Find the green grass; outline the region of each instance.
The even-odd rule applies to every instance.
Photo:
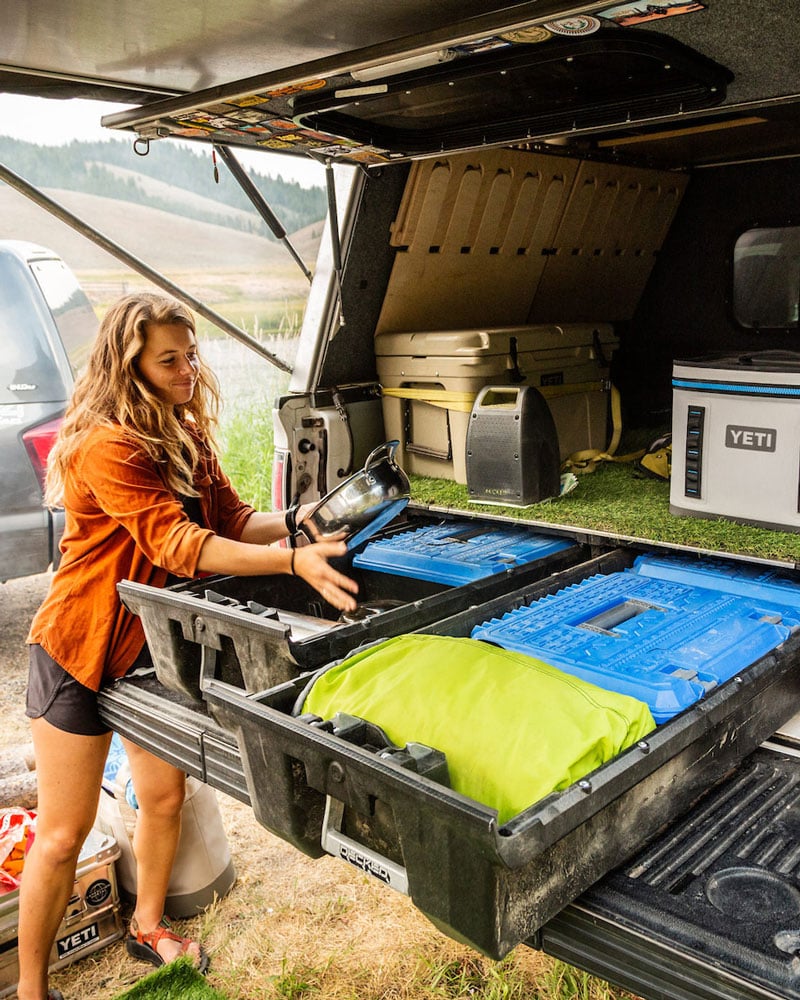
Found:
[[[607,983],[557,960],[543,962],[533,985],[530,973],[514,960],[513,955],[498,963],[475,954],[447,962],[427,961],[422,964],[427,969],[420,977],[426,984],[432,1000],[454,1000],[465,997],[479,998],[483,1000],[623,1000],[632,996],[624,991],[617,991]]]
[[[271,302],[241,301],[215,304],[210,307],[235,325],[240,327],[257,339],[269,336],[292,338],[299,334],[304,311],[304,300],[294,299],[277,299]],[[206,337],[210,338],[230,336],[202,316],[196,315],[198,337]]]
[[[320,982],[324,971],[305,966],[299,967],[290,967],[288,962],[283,960],[281,974],[270,977],[270,983],[276,996],[285,1000],[301,1000],[321,993]]]
[[[134,986],[117,996],[113,1000],[226,1000],[226,996],[210,986],[205,977],[196,970],[189,959],[182,958],[158,969],[137,982]]]
[[[611,1000],[623,996],[627,997],[629,994],[616,991],[606,983],[591,976],[587,973],[560,961],[554,961],[542,977],[541,992],[542,999],[553,1000]]]
[[[520,508],[470,503],[467,487],[451,481],[410,475],[413,499],[418,503],[485,513],[603,532],[635,539],[650,540],[718,552],[800,563],[800,534],[743,525],[729,521],[677,516],[669,513],[669,482],[639,473],[632,464],[610,463],[598,467],[595,472],[578,476],[578,486],[573,493]]]
[[[274,447],[274,437],[272,408],[256,401],[243,408],[235,408],[228,419],[223,422],[221,433],[222,442],[221,464],[242,499],[251,504],[258,510],[267,511],[272,508],[271,493],[271,481]]]
[[[428,970],[431,998],[442,998],[479,997],[483,1000],[522,1000],[526,997],[530,997],[529,986],[521,972],[510,962],[492,963],[476,955],[442,964],[429,963]]]

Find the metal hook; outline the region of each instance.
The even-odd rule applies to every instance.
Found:
[[[150,139],[139,136],[134,140],[133,147],[135,154],[143,157],[148,155],[150,146]],[[144,145],[142,150],[139,145]]]

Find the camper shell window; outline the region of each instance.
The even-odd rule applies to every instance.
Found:
[[[756,330],[797,329],[800,324],[800,225],[749,228],[740,235],[735,244],[733,258],[733,311],[736,321],[743,327]]]

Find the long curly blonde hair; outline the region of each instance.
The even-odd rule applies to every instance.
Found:
[[[45,498],[47,506],[57,506],[63,501],[64,481],[71,462],[92,429],[102,425],[119,425],[159,467],[168,488],[185,495],[194,496],[193,471],[198,460],[197,432],[212,444],[217,426],[220,396],[217,378],[201,358],[195,392],[188,403],[176,406],[164,404],[139,374],[137,361],[146,343],[148,324],[183,324],[195,333],[195,322],[188,309],[171,297],[154,293],[138,293],[124,297],[111,306],[103,318],[85,369],[76,381],[57,440],[48,458]]]

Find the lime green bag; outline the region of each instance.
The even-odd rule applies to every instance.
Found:
[[[338,711],[362,718],[380,727],[396,746],[416,741],[445,753],[453,789],[497,810],[501,824],[553,791],[563,790],[656,728],[647,703],[592,685],[532,657],[471,639],[419,634],[398,636],[363,650],[316,675],[301,710],[330,720]]]

